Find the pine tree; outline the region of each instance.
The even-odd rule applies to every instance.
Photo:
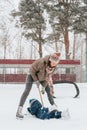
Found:
[[[44,43],[44,39],[45,41],[43,34],[44,30],[45,32],[46,25],[43,13],[44,13],[44,10],[43,5],[41,0],[35,0],[37,1],[31,0],[22,0],[19,5],[19,11],[12,13],[14,16],[18,16],[20,20],[20,24],[22,29],[23,29],[23,33],[22,33],[27,39],[31,39],[37,43],[38,43],[39,47],[39,51],[38,51],[41,58],[42,56],[42,46]]]
[[[80,4],[78,8],[75,9],[75,10],[77,13],[77,18],[76,16],[72,26],[73,30],[77,33],[80,33],[87,32],[87,5],[80,6],[82,5]]]
[[[53,32],[52,36],[53,34],[53,36],[57,34],[58,38],[60,33],[60,37],[63,37],[64,42],[65,46],[65,49],[66,59],[70,59],[69,50],[70,43],[69,38],[69,31],[73,31],[74,30],[73,25],[74,24],[79,13],[77,9],[78,9],[80,4],[81,4],[81,2],[77,0],[53,0],[55,1],[51,0],[50,0],[50,4],[48,0],[47,6],[46,4],[45,6],[49,14],[50,19],[50,23],[53,29],[54,31],[55,29],[55,33]]]

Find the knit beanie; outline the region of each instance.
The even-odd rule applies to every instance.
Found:
[[[51,55],[50,56],[49,61],[58,63],[59,61],[59,60],[61,53],[56,53],[58,52],[54,53]]]

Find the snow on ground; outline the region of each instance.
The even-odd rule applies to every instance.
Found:
[[[39,130],[58,130],[56,129],[63,130],[87,130],[87,91],[87,83],[79,83],[80,93],[80,94],[79,98],[73,98],[73,97],[75,94],[75,90],[73,85],[65,84],[63,84],[55,85],[55,94],[57,97],[57,99],[55,99],[56,104],[58,105],[58,109],[60,110],[64,110],[67,108],[69,109],[71,117],[69,120],[55,119],[45,120],[41,120],[36,118],[31,115],[27,116],[22,120],[17,120],[15,116],[20,97],[24,89],[25,85],[23,84],[0,84],[0,130]],[[33,87],[29,96],[26,101],[25,105],[24,106],[23,112],[26,113],[26,109],[28,106],[28,99],[32,98],[36,98],[40,100],[38,90],[34,84]],[[50,105],[45,94],[43,97],[44,103],[44,105],[49,107]]]

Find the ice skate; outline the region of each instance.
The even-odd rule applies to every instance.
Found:
[[[19,106],[16,114],[16,118],[19,119],[23,119],[24,117],[22,113],[22,111],[23,107]]]

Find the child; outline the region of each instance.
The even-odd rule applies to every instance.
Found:
[[[29,101],[30,107],[27,108],[28,112],[35,116],[36,117],[40,119],[44,119],[42,120],[46,119],[50,119],[54,118],[58,119],[62,118],[63,119],[69,119],[70,117],[69,112],[70,111],[66,110],[62,112],[63,111],[59,111],[56,109],[52,110],[48,109],[50,108],[42,107],[42,104],[36,99],[30,99]]]

